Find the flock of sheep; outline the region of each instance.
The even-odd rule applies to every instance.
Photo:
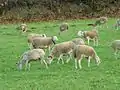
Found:
[[[102,24],[106,24],[107,28],[107,21],[108,21],[107,17],[100,17],[99,20],[98,18],[94,24],[88,24],[89,26],[93,26],[94,28],[90,31],[78,31],[77,35],[81,38],[75,38],[69,41],[67,41],[59,43],[56,44],[56,40],[57,42],[58,40],[57,36],[55,36],[49,37],[45,35],[47,34],[38,34],[32,33],[28,35],[28,45],[30,49],[31,50],[26,51],[21,55],[20,59],[17,63],[17,66],[20,71],[23,67],[23,65],[25,65],[25,69],[28,70],[30,70],[30,63],[31,61],[35,61],[39,60],[42,64],[42,61],[45,65],[47,69],[48,68],[48,64],[49,66],[55,57],[56,58],[58,59],[57,63],[62,62],[63,65],[64,63],[63,56],[67,57],[66,63],[67,63],[72,59],[74,59],[75,63],[75,67],[76,69],[79,68],[81,69],[82,68],[81,63],[82,59],[84,58],[88,59],[88,67],[90,67],[90,60],[93,58],[98,66],[101,62],[101,61],[95,50],[92,46],[89,45],[90,40],[92,40],[94,44],[94,46],[98,46],[98,42],[99,34],[98,29],[97,31],[96,26],[101,26]],[[115,52],[115,57],[117,58],[118,49],[119,51],[120,49],[120,40],[116,40],[112,42],[112,45],[111,45]],[[58,35],[59,34],[60,36],[62,32],[68,31],[69,28],[68,23],[62,23],[59,28],[60,28]],[[22,32],[26,32],[27,30],[27,25],[25,24],[21,24],[20,29],[21,27]],[[118,31],[120,24],[120,20],[117,20],[117,21],[115,25]],[[47,49],[49,54],[49,55],[46,56]],[[86,44],[84,40],[87,40],[87,44]]]

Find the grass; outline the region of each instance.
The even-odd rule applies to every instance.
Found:
[[[110,43],[111,41],[116,39],[120,39],[120,31],[115,31],[113,27],[112,29],[112,24],[115,23],[115,19],[109,19],[108,23],[109,27],[108,29],[104,27],[100,29],[99,28],[99,33],[100,39],[98,48],[93,46],[101,59],[101,63],[99,67],[96,66],[94,61],[91,61],[91,66],[89,69],[87,66],[87,61],[85,60],[82,61],[82,67],[84,67],[80,70],[78,69],[76,70],[74,66],[74,60],[71,60],[70,63],[62,65],[63,64],[57,64],[55,59],[55,61],[49,66],[49,69],[46,69],[45,66],[37,62],[33,62],[31,67],[31,71],[27,71],[23,70],[19,72],[16,67],[16,62],[18,61],[19,57],[24,51],[28,50],[27,41],[27,34],[24,35],[15,29],[17,25],[18,24],[10,24],[4,25],[2,24],[0,28],[0,37],[1,35],[0,42],[0,90],[119,90],[120,88],[120,69],[119,71],[120,65],[120,59],[116,60],[110,47]],[[58,37],[59,39],[58,43],[65,41],[71,40],[71,39],[75,38],[78,30],[89,30],[93,29],[85,24],[94,22],[94,20],[89,20],[85,19],[87,20],[82,20],[66,21],[69,23],[70,27],[68,33],[64,33],[60,36]],[[58,36],[59,25],[60,21],[55,21],[51,22],[46,22],[28,23],[29,29],[33,27],[36,27],[36,29],[32,29],[31,32],[38,33],[45,33],[49,36],[56,35]]]

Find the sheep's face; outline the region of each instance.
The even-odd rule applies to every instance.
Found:
[[[22,63],[19,61],[16,63],[18,70],[22,70]]]
[[[100,59],[97,55],[96,59],[96,63],[98,66],[101,62],[100,63]]]
[[[82,31],[78,31],[78,36],[83,37],[84,37],[84,32]]]
[[[47,60],[47,64],[51,64],[51,63],[53,59],[53,57],[52,56],[48,56]]]
[[[57,36],[53,36],[53,41],[58,41],[58,40]]]

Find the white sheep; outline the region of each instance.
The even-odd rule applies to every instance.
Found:
[[[102,24],[106,24],[107,29],[108,28],[107,24],[108,18],[106,17],[100,17],[99,19],[98,17],[94,24],[87,24],[90,26],[95,26],[93,27],[104,25]]]
[[[72,43],[73,42],[77,45],[85,45],[85,43],[83,39],[79,38],[74,38],[76,39],[72,39]]]
[[[52,64],[51,63],[55,57],[58,57],[58,62],[57,62],[58,64],[60,60],[62,60],[62,64],[64,64],[63,57],[64,55],[68,55],[69,57],[66,61],[67,64],[72,57],[72,50],[74,49],[74,45],[76,45],[71,41],[66,41],[68,42],[63,42],[55,45],[52,50],[48,57],[48,61],[47,59],[48,63],[48,64]]]
[[[44,59],[45,54],[44,50],[40,49],[31,49],[33,50],[29,50],[25,52],[24,52],[20,58],[20,59],[17,63],[18,69],[21,70],[22,70],[23,65],[26,65],[26,68],[24,69],[28,70],[26,69],[30,70],[30,63],[31,61],[35,61],[39,60],[40,62],[40,59],[42,63],[43,61],[46,66],[47,69],[48,67],[46,61]]]
[[[50,50],[54,43],[55,45],[57,40],[58,42],[58,40],[57,36],[53,36],[51,37],[37,37],[33,38],[32,44],[33,48],[39,48],[44,49],[48,48],[49,52],[50,52]]]
[[[46,37],[46,34],[41,34],[32,33],[28,34],[28,38],[27,36],[28,41],[28,45],[31,50],[32,48],[32,42],[35,37]]]
[[[88,67],[90,67],[90,60],[91,58],[95,59],[95,60],[98,66],[100,63],[100,59],[95,51],[91,46],[85,45],[78,45],[74,48],[73,53],[73,55],[75,59],[75,66],[76,70],[78,67],[77,66],[77,62],[79,65],[80,70],[82,68],[81,63],[81,59],[82,61],[83,57],[86,57],[87,55],[88,59]]]
[[[68,27],[68,23],[62,23],[59,28],[60,28],[59,34],[59,36],[61,32],[67,31],[69,26]]]
[[[118,53],[120,50],[120,40],[114,40],[113,42],[112,40],[111,47],[113,48],[115,57],[117,60],[118,56],[117,58]]]
[[[78,36],[82,37],[86,39],[87,39],[88,45],[89,45],[90,40],[93,40],[94,42],[94,47],[95,45],[98,46],[98,35],[99,37],[98,32],[96,29],[94,29],[90,31],[78,31]]]

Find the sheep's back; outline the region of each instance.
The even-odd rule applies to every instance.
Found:
[[[113,40],[111,47],[114,49],[120,49],[120,40],[115,40],[114,42]]]
[[[93,56],[95,53],[94,49],[92,47],[85,45],[78,45],[76,51],[77,49],[77,53],[83,55],[81,54],[88,56]]]
[[[84,40],[80,38],[75,38],[77,39],[74,39],[71,41],[77,45],[84,45],[85,44]]]
[[[52,40],[53,39],[49,38],[39,37],[41,38],[37,38],[33,39],[33,44],[36,46],[48,46],[53,44]]]
[[[55,48],[57,52],[57,53],[61,54],[62,53],[67,53],[71,51],[72,51],[73,47],[73,43],[71,42],[62,42],[64,43],[57,44],[56,43]]]
[[[98,36],[97,32],[93,31],[89,31],[85,33],[86,38],[88,36],[93,39],[93,38],[98,37]]]
[[[28,58],[31,60],[35,60],[40,58],[45,55],[44,51],[40,49],[35,49],[31,50],[28,54]]]

